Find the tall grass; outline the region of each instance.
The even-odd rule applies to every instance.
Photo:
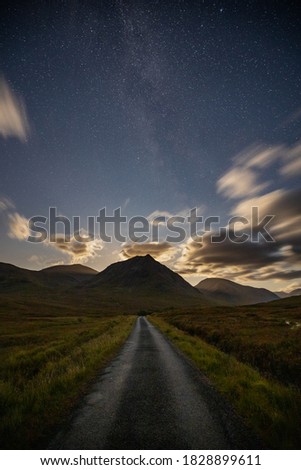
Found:
[[[246,422],[263,441],[268,449],[299,449],[301,444],[301,392],[290,386],[286,386],[263,377],[259,372],[230,355],[223,352],[196,336],[192,336],[175,327],[161,318],[150,316],[151,322],[170,338],[172,342],[184,352],[211,381],[220,393],[225,395]]]
[[[1,343],[0,360],[0,448],[43,448],[52,430],[68,413],[87,385],[99,370],[125,340],[131,330],[136,317],[122,316],[100,318],[86,317],[23,317],[0,317],[2,327],[0,338]]]
[[[234,356],[242,362],[247,363],[261,372],[268,378],[272,378],[288,385],[295,385],[301,389],[301,302],[296,297],[292,308],[285,304],[268,304],[240,307],[214,307],[182,312],[178,311],[172,311],[162,316],[168,322],[191,335],[197,336],[221,350]]]

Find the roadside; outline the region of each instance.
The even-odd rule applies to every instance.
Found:
[[[232,356],[222,352],[215,347],[210,345],[196,336],[192,336],[175,327],[157,316],[151,315],[148,319],[165,334],[209,379],[219,392],[223,394],[234,407],[238,414],[244,419],[246,423],[263,441],[268,449],[299,449],[301,442],[301,396],[299,391],[295,388],[287,386],[265,378],[257,371],[251,367],[238,361]]]
[[[39,449],[44,448],[55,428],[67,417],[91,384],[96,375],[114,356],[129,335],[137,316],[125,316],[103,317],[90,316],[72,317],[53,317],[16,315],[1,315],[1,326],[0,401],[1,420],[0,425],[0,440],[2,449]]]
[[[257,449],[261,446],[258,440],[228,404],[208,381],[167,338],[144,317],[139,317],[130,335],[118,354],[105,369],[99,371],[98,377],[72,414],[68,422],[61,429],[49,445],[49,449],[121,449],[125,450],[142,449],[172,450],[179,449]]]

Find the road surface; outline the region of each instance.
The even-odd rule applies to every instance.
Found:
[[[59,432],[50,445],[49,449],[208,449],[247,449],[258,448],[258,443],[254,441],[239,419],[203,376],[193,367],[185,357],[174,348],[164,336],[143,317],[139,317],[130,336],[117,357],[106,369],[101,372],[90,393],[86,395],[64,429]]]

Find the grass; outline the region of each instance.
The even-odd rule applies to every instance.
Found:
[[[218,391],[225,395],[245,421],[262,440],[267,448],[274,449],[300,449],[301,439],[301,395],[299,390],[292,386],[286,386],[275,381],[265,378],[261,373],[250,366],[239,361],[232,355],[226,353],[207,343],[198,336],[194,336],[175,327],[173,316],[155,316],[150,317],[151,322],[170,338],[172,342],[184,352],[211,381]]]
[[[43,448],[56,426],[68,415],[88,384],[95,376],[98,371],[112,356],[125,340],[131,330],[136,317],[132,316],[97,317],[93,316],[54,316],[14,314],[0,314],[0,417],[0,443],[2,449],[17,449]]]
[[[197,336],[221,350],[234,356],[240,361],[257,369],[268,378],[273,379],[285,384],[301,388],[301,298],[296,297],[289,300],[279,301],[266,304],[240,307],[214,307],[182,311],[171,311],[162,317],[171,324],[192,335]]]
[[[74,298],[68,293],[40,295],[36,298],[30,288],[26,295],[4,294],[0,295],[0,448],[43,448],[57,426],[68,415],[100,368],[109,360],[128,336],[136,317],[128,314],[130,310],[130,295],[127,304],[119,304],[119,298],[115,297],[114,303],[109,296],[86,299],[79,291]],[[197,365],[210,379],[219,391],[227,396],[239,413],[263,440],[268,448],[300,448],[301,438],[301,400],[300,396],[301,376],[301,297],[273,302],[268,304],[242,307],[211,307],[180,310],[167,308],[161,313],[150,317]],[[149,311],[140,308],[140,314],[146,315]],[[137,311],[140,306],[140,300],[134,306]]]

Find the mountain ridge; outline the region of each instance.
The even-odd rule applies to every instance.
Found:
[[[6,292],[11,293],[16,292],[21,298],[24,292],[36,296],[50,295],[55,289],[58,296],[63,295],[80,303],[84,298],[95,305],[114,304],[121,306],[140,304],[141,308],[162,307],[171,307],[197,305],[247,305],[278,300],[280,296],[266,289],[242,285],[223,278],[208,278],[201,281],[194,287],[178,274],[159,262],[149,255],[137,256],[124,261],[120,261],[112,264],[100,272],[82,264],[59,265],[53,266],[36,271],[24,269],[8,263],[0,263],[0,290],[2,294]],[[284,297],[290,297],[292,293]]]
[[[259,303],[267,302],[279,299],[279,296],[265,288],[256,288],[251,286],[247,286],[222,278],[208,278],[199,282],[195,287],[210,298],[215,299],[227,305],[249,305]]]
[[[80,264],[70,264],[66,265],[56,265],[41,269],[39,272],[63,272],[70,273],[93,274],[99,274],[97,273],[99,272],[94,269],[84,265]]]
[[[297,288],[289,292],[281,291],[279,291],[275,292],[276,296],[277,294],[279,298],[286,298],[290,297],[299,296],[301,295],[301,288]]]
[[[167,305],[174,306],[185,304],[185,303],[208,304],[207,299],[185,280],[179,275],[164,265],[161,264],[149,255],[144,256],[137,256],[124,261],[117,262],[112,264],[91,279],[85,286],[91,290],[108,290],[118,296],[135,296],[135,298],[146,298],[151,305],[151,299],[153,298],[154,303],[163,303]]]

